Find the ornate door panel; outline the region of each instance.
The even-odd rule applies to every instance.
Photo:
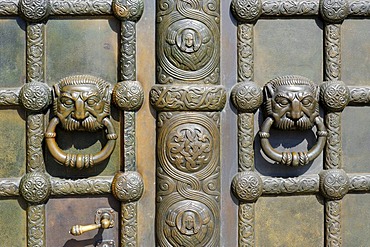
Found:
[[[367,211],[370,173],[367,167],[369,84],[369,43],[368,20],[370,3],[363,1],[298,0],[292,1],[244,0],[143,0],[48,0],[42,1],[0,0],[0,239],[3,246],[223,246],[368,246],[369,215]]]

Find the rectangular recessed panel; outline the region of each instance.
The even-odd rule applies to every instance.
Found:
[[[77,247],[81,246],[88,247],[92,247],[96,246],[96,243],[102,240],[112,240],[115,242],[115,246],[119,246],[119,242],[120,223],[119,219],[120,207],[119,203],[111,196],[109,197],[81,198],[55,198],[49,200],[46,206],[46,246],[53,246],[57,247],[61,246],[66,247]],[[114,210],[114,224],[113,228],[94,230],[86,232],[79,236],[74,236],[69,233],[72,226],[77,225],[89,225],[95,223],[95,217],[97,210],[102,208],[110,208]]]
[[[1,178],[12,177],[19,177],[23,175],[25,171],[26,163],[26,130],[25,115],[24,111],[20,110],[12,109],[1,109],[0,113],[0,176]]]
[[[256,246],[293,247],[317,247],[324,246],[324,207],[313,194],[309,196],[273,197],[263,197],[259,198],[256,204]]]
[[[278,76],[289,75],[300,75],[309,78],[317,83],[321,83],[323,79],[323,37],[322,22],[318,19],[297,19],[293,20],[285,19],[276,20],[266,19],[257,20],[254,33],[255,41],[255,81],[262,86],[268,81]]]
[[[27,245],[26,234],[26,206],[21,200],[10,199],[8,200],[0,200],[0,239],[1,241],[0,246],[4,246],[24,247]],[[22,205],[19,204],[22,203]]]
[[[369,150],[370,142],[369,133],[369,129],[368,125],[370,118],[370,108],[366,107],[348,107],[343,111],[342,118],[342,130],[343,154],[344,164],[343,166],[346,171],[351,173],[356,172],[363,172],[370,173]]]
[[[369,30],[370,20],[368,19],[363,19],[361,20],[345,20],[342,25],[342,80],[348,85],[370,85],[370,72],[369,68],[370,64],[370,28]]]
[[[0,19],[0,83],[0,87],[14,87],[21,86],[25,80],[26,70],[25,56],[26,52],[26,43],[25,26],[25,22],[20,18],[14,18],[10,19]]]
[[[112,83],[117,83],[118,53],[118,39],[120,31],[119,26],[119,22],[113,18],[108,19],[94,19],[90,20],[76,19],[74,20],[70,19],[52,19],[47,22],[46,41],[46,73],[48,84],[54,84],[62,78],[72,75],[81,74],[88,74],[100,77]]]
[[[370,234],[369,236],[370,228],[370,212],[369,214],[370,194],[348,194],[343,198],[342,213],[342,222],[343,242],[343,246],[352,246],[365,247],[369,246],[370,240]]]

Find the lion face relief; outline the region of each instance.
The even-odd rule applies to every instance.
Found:
[[[266,111],[267,115],[274,119],[274,126],[279,129],[286,130],[306,130],[313,127],[315,118],[319,116],[318,91],[319,90],[318,86],[306,78],[298,76],[283,76],[270,81],[265,85]]]
[[[54,112],[59,119],[64,129],[71,131],[75,130],[92,131],[96,131],[103,128],[102,120],[110,114],[109,84],[98,78],[91,76],[73,76],[62,79],[59,83],[54,86],[55,97],[54,102]]]

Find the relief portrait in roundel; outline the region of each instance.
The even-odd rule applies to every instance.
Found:
[[[174,23],[167,29],[166,42],[164,49],[165,55],[172,65],[180,69],[187,71],[195,71],[205,66],[209,61],[214,51],[211,32],[203,23],[193,20],[194,21],[185,20],[181,20]]]

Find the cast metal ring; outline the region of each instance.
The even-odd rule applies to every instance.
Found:
[[[56,136],[55,129],[60,121],[58,117],[54,117],[50,122],[45,134],[46,143],[49,150],[54,159],[61,164],[66,166],[75,167],[79,169],[90,167],[102,162],[110,156],[114,150],[117,137],[115,130],[112,123],[108,117],[107,117],[102,120],[102,124],[107,128],[107,132],[106,137],[108,140],[106,144],[101,151],[95,154],[77,154],[67,153],[61,149],[59,147],[55,140]]]
[[[303,166],[307,164],[317,158],[322,151],[325,145],[327,133],[324,123],[320,117],[315,118],[314,122],[317,128],[316,134],[318,138],[317,142],[309,151],[299,152],[279,152],[272,147],[268,139],[270,136],[269,132],[271,127],[274,122],[274,118],[268,117],[263,123],[261,127],[261,131],[259,133],[261,141],[261,145],[262,149],[266,156],[282,165],[291,166]]]

